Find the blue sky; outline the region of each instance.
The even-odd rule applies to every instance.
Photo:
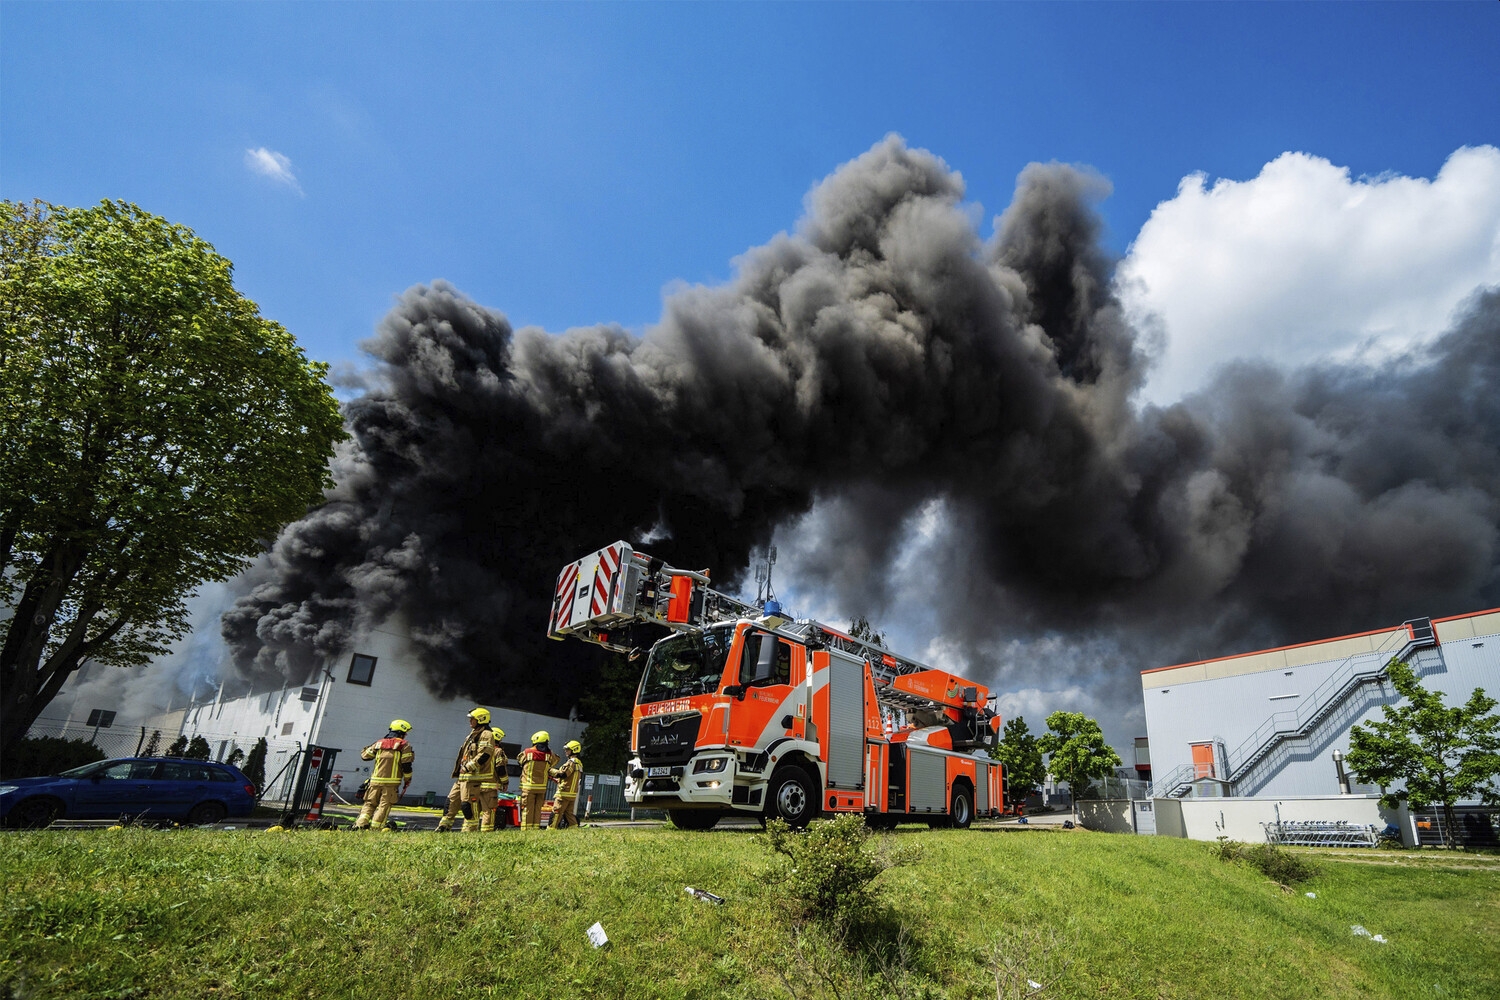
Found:
[[[612,320],[637,329],[657,319],[664,287],[727,279],[735,255],[794,225],[810,185],[893,130],[961,170],[987,221],[1007,205],[1018,170],[1034,159],[1090,163],[1115,184],[1104,210],[1120,252],[1188,173],[1247,180],[1284,151],[1306,151],[1359,174],[1432,177],[1456,148],[1500,140],[1500,5],[960,4],[903,5],[47,4],[8,2],[0,11],[0,195],[78,205],[119,197],[193,228],[236,263],[239,286],[322,360],[350,360],[398,291],[442,276],[518,323],[557,329]],[[296,187],[247,169],[252,148],[286,156]]]

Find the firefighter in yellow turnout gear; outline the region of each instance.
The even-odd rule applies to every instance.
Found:
[[[559,762],[559,758],[551,752],[549,746],[550,734],[545,731],[537,731],[531,738],[532,746],[518,754],[518,762],[521,766],[520,787],[522,802],[520,826],[522,830],[539,830],[548,781],[549,770]]]
[[[580,743],[575,740],[564,744],[568,755],[560,766],[550,770],[550,775],[557,783],[552,814],[548,829],[556,830],[580,826],[576,813],[576,803],[582,778],[581,749]]]
[[[497,793],[493,786],[495,756],[498,749],[487,709],[477,708],[469,713],[471,732],[461,751],[459,765],[459,776],[462,798],[461,807],[464,817],[463,832],[472,832],[490,829]]]
[[[360,830],[369,828],[372,824],[378,828],[387,828],[389,812],[410,783],[415,753],[405,738],[412,728],[405,720],[397,719],[391,722],[386,736],[362,750],[361,759],[374,762],[363,801],[363,806],[353,828]]]
[[[508,757],[500,743],[506,734],[498,727],[492,727],[492,735],[494,743],[493,770],[492,776],[481,784],[481,791],[487,794],[490,805],[489,811],[481,818],[482,830],[499,829],[499,793],[508,790]]]

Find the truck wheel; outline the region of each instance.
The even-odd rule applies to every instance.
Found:
[[[972,823],[974,816],[971,793],[966,787],[954,786],[950,814],[951,825],[958,829],[967,829]]]
[[[777,771],[770,784],[768,803],[768,814],[783,820],[793,828],[805,827],[818,813],[817,794],[812,778],[801,767],[789,765]]]
[[[673,825],[679,829],[689,831],[706,831],[715,826],[721,817],[719,812],[711,810],[669,810],[668,815]]]

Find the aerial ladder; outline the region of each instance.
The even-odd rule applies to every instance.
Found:
[[[996,815],[1004,808],[1002,768],[988,754],[1001,727],[986,687],[903,656],[816,620],[790,618],[766,587],[766,598],[754,604],[712,589],[708,571],[677,568],[619,541],[565,566],[558,577],[549,620],[550,638],[577,638],[637,658],[645,652],[635,641],[636,626],[655,625],[668,631],[649,650],[633,713],[631,759],[626,779],[626,799],[633,805],[666,809],[678,827],[707,830],[725,815],[775,816],[799,826],[824,813],[860,812],[877,828],[908,820],[967,827],[976,815]]]

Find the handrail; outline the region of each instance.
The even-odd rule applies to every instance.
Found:
[[[1404,623],[1406,629],[1393,631],[1375,650],[1352,653],[1334,669],[1295,711],[1274,713],[1226,757],[1226,778],[1232,783],[1238,782],[1280,742],[1308,734],[1321,718],[1343,701],[1358,686],[1384,674],[1391,660],[1404,659],[1417,649],[1436,643],[1431,622],[1419,619]]]

